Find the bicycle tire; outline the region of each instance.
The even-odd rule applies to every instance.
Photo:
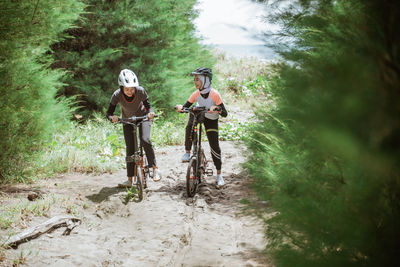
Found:
[[[197,159],[195,158],[191,158],[187,169],[186,180],[186,187],[187,195],[188,197],[192,197],[195,195],[197,187],[198,181],[196,173],[196,167]]]
[[[143,199],[143,184],[144,184],[143,180],[142,169],[138,166],[136,166],[136,171],[137,185],[138,197],[141,202]]]
[[[205,171],[206,171],[207,165],[207,160],[205,155],[204,150],[205,149],[201,148],[200,153],[200,159],[199,178],[199,183],[202,183],[203,176]]]
[[[149,169],[147,159],[145,156],[143,159],[143,166],[142,164],[141,168],[143,179],[143,188],[146,189],[147,187],[147,183],[149,176]]]

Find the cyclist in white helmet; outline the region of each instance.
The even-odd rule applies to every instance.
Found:
[[[118,121],[118,116],[113,115],[117,104],[121,105],[122,118],[129,118],[133,116],[143,116],[148,114],[149,120],[142,123],[140,127],[140,138],[148,161],[149,167],[153,167],[153,180],[158,182],[161,178],[161,174],[157,167],[154,150],[150,139],[152,120],[154,118],[155,114],[148,98],[147,92],[139,84],[138,78],[134,72],[128,69],[124,69],[119,73],[118,82],[120,88],[115,91],[112,96],[110,102],[106,115],[109,120],[114,123]],[[131,156],[134,152],[134,139],[132,126],[123,124],[124,137],[126,144],[126,154]],[[127,173],[128,179],[126,182],[119,184],[119,186],[130,187],[132,184],[134,162],[127,162]]]

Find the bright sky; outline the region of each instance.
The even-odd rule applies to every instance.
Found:
[[[250,1],[251,0],[198,0],[197,8],[200,10],[200,16],[194,21],[200,34],[204,39],[204,43],[209,44],[243,44],[241,45],[263,44],[263,42],[252,37],[253,34],[258,34],[266,30],[270,26],[263,22],[262,16],[265,15],[264,6]],[[241,27],[246,27],[249,31],[241,29]]]

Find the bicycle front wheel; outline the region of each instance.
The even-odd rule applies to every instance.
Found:
[[[144,157],[143,162],[143,164],[140,169],[141,169],[142,174],[143,178],[143,188],[146,189],[147,187],[147,182],[149,178],[150,174],[149,176],[149,169],[147,159],[148,158]]]
[[[186,187],[187,195],[188,197],[192,197],[195,195],[198,182],[198,178],[196,172],[196,166],[197,162],[196,158],[191,158],[187,169],[186,182]]]
[[[207,165],[207,161],[203,148],[201,148],[199,158],[199,173],[198,177],[199,179],[199,183],[202,183],[203,176],[205,171],[206,171]]]
[[[144,182],[143,178],[142,169],[138,166],[136,166],[136,170],[137,186],[138,196],[140,201],[144,200],[143,199],[143,192]]]

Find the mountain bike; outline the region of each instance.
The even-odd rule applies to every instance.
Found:
[[[191,133],[190,137],[192,141],[192,151],[187,170],[186,177],[186,191],[188,197],[192,197],[195,195],[198,184],[200,184],[204,175],[210,176],[214,175],[212,169],[207,168],[208,161],[205,155],[204,150],[201,145],[202,135],[202,124],[204,117],[205,113],[210,110],[203,107],[199,107],[195,106],[190,108],[183,108],[180,113],[191,113],[194,117]],[[216,111],[220,111],[219,107],[217,107]]]
[[[132,125],[133,129],[134,143],[134,154],[126,156],[126,163],[134,162],[134,170],[133,181],[136,180],[136,184],[132,184],[132,187],[135,186],[138,195],[139,201],[143,200],[143,192],[147,187],[147,181],[149,177],[151,177],[150,173],[150,169],[147,162],[147,158],[144,155],[143,148],[142,144],[140,140],[138,128],[142,123],[149,120],[147,115],[143,116],[134,116],[126,119],[118,118],[118,122],[128,125]],[[155,117],[159,117],[156,114]]]

